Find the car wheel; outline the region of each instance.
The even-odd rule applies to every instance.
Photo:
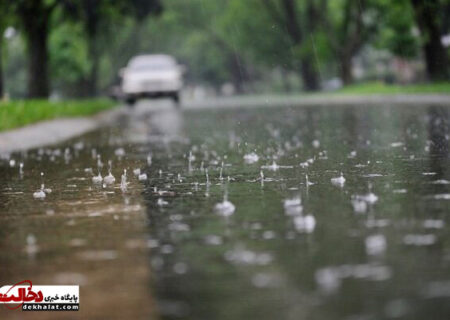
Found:
[[[136,98],[132,97],[127,97],[125,100],[126,104],[130,107],[133,107],[136,102]]]
[[[173,94],[172,97],[172,98],[174,102],[176,107],[179,108],[180,106],[180,97],[178,92],[177,92]]]

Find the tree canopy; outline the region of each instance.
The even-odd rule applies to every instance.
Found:
[[[0,35],[9,27],[15,28],[17,36],[7,39],[0,36],[0,76],[0,97],[4,87],[14,96],[47,97],[52,93],[61,96],[91,96],[105,93],[111,85],[118,82],[118,71],[134,55],[141,53],[167,53],[173,55],[189,69],[186,75],[187,83],[218,89],[230,82],[238,93],[279,88],[283,90],[319,90],[328,79],[339,78],[344,85],[354,82],[355,61],[371,68],[375,63],[368,52],[382,52],[386,56],[423,65],[425,79],[441,81],[449,79],[449,50],[441,39],[450,32],[450,0],[402,0],[225,0],[221,1],[201,0],[5,0],[0,3]],[[25,71],[27,75],[27,87],[22,84]]]

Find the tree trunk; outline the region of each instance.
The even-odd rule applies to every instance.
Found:
[[[245,91],[245,83],[248,77],[247,78],[247,73],[244,66],[242,64],[241,58],[237,53],[233,52],[229,52],[229,58],[228,56],[229,62],[229,66],[233,85],[235,88],[237,94],[243,94]]]
[[[36,6],[31,9],[24,11],[21,17],[23,21],[26,40],[27,41],[28,67],[28,98],[48,98],[49,94],[49,86],[48,63],[49,58],[48,53],[48,19],[49,15],[47,10],[43,6],[42,1],[37,1],[32,4]]]
[[[3,98],[4,94],[4,88],[3,75],[3,71],[2,46],[3,39],[1,36],[2,32],[0,32],[0,100]]]
[[[283,0],[282,4],[284,11],[285,21],[286,19],[285,27],[294,45],[300,47],[304,44],[304,36],[298,18],[297,13],[296,2],[293,0]],[[300,58],[301,75],[305,91],[312,91],[319,90],[320,88],[318,75],[310,54],[308,55],[304,54],[304,56]],[[314,15],[314,10],[313,4],[310,0],[307,7],[307,15]],[[314,31],[316,21],[308,20],[309,27],[310,31]],[[313,17],[309,17],[309,19],[313,19]]]
[[[99,54],[100,52],[98,42],[98,30],[101,17],[100,13],[101,11],[101,3],[97,0],[84,0],[82,3],[82,7],[84,14],[85,31],[86,31],[88,50],[88,58],[91,64],[91,66],[86,82],[87,94],[90,96],[95,96],[97,93],[98,80],[99,60]]]
[[[341,69],[340,70],[341,79],[344,85],[348,85],[352,83],[353,82],[352,67],[352,59],[350,54],[350,56],[345,54],[342,54],[340,58]]]
[[[286,93],[288,93],[292,92],[292,88],[289,77],[289,73],[285,70],[287,69],[282,68],[281,70],[282,84],[283,88]]]
[[[28,98],[48,98],[49,94],[48,60],[48,53],[47,42],[48,38],[47,29],[47,25],[42,25],[28,31],[28,43],[29,47],[28,52],[29,65],[28,76]]]
[[[318,76],[317,72],[311,59],[305,57],[301,59],[301,75],[305,91],[315,91],[320,89],[319,79]]]
[[[87,83],[87,92],[88,96],[92,97],[97,95],[98,91],[98,80],[99,60],[99,56],[97,48],[97,41],[96,36],[92,36],[94,37],[89,37],[88,42],[88,53],[89,59],[91,63],[91,68],[88,76]]]
[[[424,43],[423,48],[425,56],[426,69],[429,79],[433,81],[449,80],[449,67],[447,53],[441,42],[441,35],[439,23],[439,19],[440,11],[438,2],[423,0],[412,0],[414,10],[417,23],[424,39]]]

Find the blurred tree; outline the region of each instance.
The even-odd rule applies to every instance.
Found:
[[[296,55],[294,52],[291,39],[279,24],[274,23],[272,14],[262,5],[260,0],[249,0],[245,1],[235,0],[230,0],[226,9],[220,18],[218,25],[220,32],[228,43],[232,44],[234,51],[246,60],[251,61],[254,72],[259,77],[268,71],[270,72],[275,69],[279,69],[282,74],[282,79],[285,90],[289,91],[291,86],[288,77],[290,71],[294,70],[294,74],[298,74],[299,66]],[[248,17],[258,17],[250,19]]]
[[[419,37],[414,32],[415,26],[414,13],[409,0],[399,0],[395,1],[387,0],[379,0],[377,7],[381,14],[377,22],[379,25],[379,33],[377,41],[375,41],[375,45],[381,49],[387,49],[395,55],[407,59],[416,58],[418,54],[419,44]]]
[[[448,0],[411,0],[411,1],[415,14],[417,25],[420,30],[422,37],[426,68],[429,79],[433,81],[449,80],[449,65],[447,53],[441,41],[442,32],[445,25],[443,18],[445,15],[445,11],[441,9],[444,8],[444,4],[448,4]]]
[[[4,32],[8,25],[9,12],[8,9],[7,11],[9,3],[3,1],[1,2],[0,3],[0,98],[1,100],[4,95],[3,68],[3,50]]]
[[[50,89],[49,68],[49,32],[58,27],[51,24],[53,15],[57,8],[62,8],[71,18],[77,18],[82,22],[87,40],[88,59],[90,64],[89,74],[85,81],[88,94],[93,96],[97,90],[99,59],[101,55],[99,33],[108,34],[108,28],[112,22],[125,15],[133,15],[138,21],[152,12],[158,12],[162,9],[159,0],[133,0],[129,1],[123,0],[33,0],[7,0],[20,22],[20,26],[23,31],[27,45],[28,59],[28,97],[33,98],[43,98],[48,97]],[[57,23],[63,23],[60,19]]]
[[[243,53],[234,42],[233,35],[237,32],[234,30],[224,29],[222,25],[224,15],[227,9],[228,1],[192,0],[188,1],[168,0],[164,2],[165,12],[161,19],[150,24],[147,30],[147,44],[143,46],[146,51],[152,52],[156,50],[169,52],[181,60],[189,63],[188,81],[201,83],[219,89],[224,82],[232,82],[237,92],[241,93],[247,90],[251,75],[247,61]]]
[[[55,13],[52,31],[49,40],[49,51],[51,52],[50,61],[50,74],[52,81],[52,90],[56,93],[68,97],[83,97],[87,95],[86,80],[90,72],[91,63],[88,56],[87,43],[83,26],[78,21],[68,20],[64,13],[59,11]]]
[[[263,0],[262,3],[271,15],[274,23],[283,30],[285,30],[291,41],[292,45],[291,49],[297,54],[300,65],[300,73],[303,81],[304,89],[308,91],[318,90],[320,87],[317,60],[315,56],[313,38],[314,33],[318,31],[319,23],[320,8],[317,1],[313,0],[276,0],[276,3],[272,0]]]
[[[338,60],[340,77],[343,83],[347,85],[353,82],[352,71],[352,60],[362,47],[375,35],[379,21],[378,12],[380,11],[375,10],[374,1],[368,0],[339,0],[331,1],[321,0],[320,11],[321,15],[320,19],[327,33],[331,49]]]
[[[48,48],[49,24],[51,15],[57,6],[61,4],[64,0],[8,0],[15,13],[20,21],[20,25],[24,32],[27,45],[28,61],[28,96],[31,98],[46,98],[49,94],[49,82],[48,65],[49,57]]]
[[[201,67],[201,60],[197,59],[197,62],[194,67],[197,74],[212,79],[217,86],[226,81],[231,81],[237,93],[242,93],[246,90],[245,86],[249,81],[250,76],[246,60],[241,50],[237,49],[234,37],[237,31],[223,28],[223,19],[229,3],[229,1],[216,2],[207,0],[197,0],[183,3],[182,7],[178,7],[179,17],[185,26],[189,26],[195,30],[196,36],[188,41],[193,44],[191,44],[190,52],[197,51],[198,55],[208,61],[208,68],[202,72]],[[204,42],[201,50],[195,49],[192,45],[196,42]],[[213,68],[219,68],[215,72]],[[203,50],[208,50],[205,52],[199,52]],[[218,64],[222,64],[221,68]]]
[[[318,1],[306,0],[249,0],[245,1],[231,0],[227,12],[225,22],[228,26],[229,32],[225,33],[229,36],[234,36],[242,51],[250,52],[253,60],[271,69],[280,68],[285,77],[289,72],[293,71],[299,74],[305,90],[316,90],[320,88],[319,78],[321,61],[328,55],[324,34],[321,28],[319,17],[321,8]],[[286,80],[285,88],[289,88],[289,84]],[[231,32],[234,28],[239,31]]]
[[[109,31],[112,24],[126,16],[131,16],[136,19],[138,24],[150,14],[154,13],[158,14],[162,11],[162,6],[159,0],[133,0],[129,1],[123,0],[81,0],[74,2],[77,7],[76,15],[83,25],[86,36],[87,43],[88,57],[90,64],[89,74],[85,80],[86,95],[91,96],[95,96],[98,92],[98,85],[99,63],[102,53],[108,49],[108,41],[101,41],[109,38],[111,34]],[[104,39],[99,39],[101,34]]]

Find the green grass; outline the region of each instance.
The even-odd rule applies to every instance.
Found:
[[[91,115],[113,107],[118,104],[108,99],[93,99],[91,100],[74,100],[53,102],[45,100],[25,100],[5,102],[0,102],[0,131],[15,128],[40,121],[63,117],[74,117]]]
[[[347,94],[363,95],[378,94],[388,94],[386,95],[395,94],[429,94],[433,93],[450,94],[450,82],[434,83],[423,84],[403,85],[392,85],[386,84],[382,82],[368,82],[366,83],[356,84],[344,87],[332,93]]]

